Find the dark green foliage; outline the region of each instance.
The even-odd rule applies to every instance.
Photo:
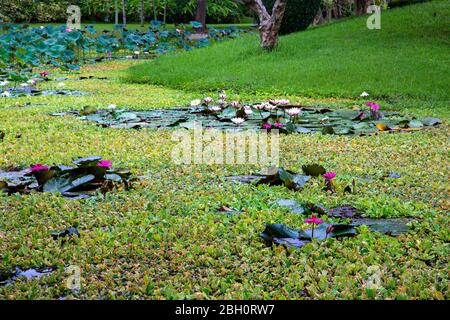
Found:
[[[281,36],[282,35],[305,30],[313,21],[319,9],[322,0],[288,0],[280,32]],[[275,0],[264,0],[263,2],[267,9],[270,15],[272,10]]]

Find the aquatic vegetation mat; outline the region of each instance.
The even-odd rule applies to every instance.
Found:
[[[87,198],[93,195],[98,191],[106,192],[118,187],[127,188],[132,180],[131,172],[127,170],[117,169],[111,169],[112,161],[104,160],[99,156],[91,156],[73,161],[74,166],[57,165],[49,167],[45,165],[38,164],[26,169],[5,171],[0,170],[0,190],[7,192],[8,194],[19,193],[30,193],[31,191],[52,192],[56,192],[67,198]]]
[[[281,106],[274,104],[266,104],[264,105],[242,106],[196,106],[189,108],[160,109],[149,111],[136,111],[112,109],[100,110],[88,107],[80,111],[74,111],[58,113],[53,113],[54,116],[75,115],[85,120],[93,122],[103,127],[137,129],[143,128],[162,129],[171,129],[178,128],[193,129],[196,125],[221,130],[230,130],[261,129],[269,131],[277,129],[282,133],[315,133],[343,135],[365,135],[380,132],[407,132],[420,130],[426,127],[431,127],[442,123],[441,119],[431,118],[417,119],[413,116],[406,116],[396,112],[373,113],[369,110],[334,110],[326,108],[315,108],[295,106]]]

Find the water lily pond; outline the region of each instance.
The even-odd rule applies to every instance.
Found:
[[[226,106],[222,107],[200,106],[188,108],[182,108],[160,109],[148,111],[138,111],[109,109],[99,110],[90,107],[86,107],[80,111],[74,111],[58,113],[53,113],[54,116],[76,115],[81,119],[93,122],[103,127],[130,129],[150,128],[155,129],[173,129],[178,128],[193,129],[200,126],[207,129],[230,130],[264,129],[269,131],[277,128],[282,133],[317,133],[343,135],[351,134],[356,135],[365,135],[380,132],[410,132],[437,125],[443,122],[439,119],[435,118],[418,119],[413,116],[403,115],[398,112],[385,112],[377,119],[372,119],[370,111],[358,109],[343,109],[335,110],[328,108],[316,108],[297,106],[285,106],[281,107],[268,103],[261,106],[261,104],[241,107]],[[290,110],[299,110],[295,115],[289,116]]]

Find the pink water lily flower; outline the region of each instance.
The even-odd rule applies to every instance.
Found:
[[[304,220],[305,223],[314,224],[319,224],[323,223],[323,220],[319,218],[315,217],[317,216],[313,216],[310,218],[308,218]]]
[[[235,108],[239,106],[240,102],[238,101],[232,101],[230,105]]]
[[[264,123],[262,126],[263,129],[271,129],[272,125],[269,123]]]
[[[37,164],[35,165],[30,168],[31,172],[48,171],[49,169],[49,167],[41,164]]]
[[[40,75],[43,77],[45,77],[49,75],[49,72],[45,71],[41,72],[40,71]]]
[[[71,28],[67,28],[66,27],[65,32],[70,32],[73,30]]]
[[[107,168],[111,167],[112,163],[111,161],[107,160],[101,160],[97,165],[97,166],[102,167],[109,167]]]
[[[371,107],[371,109],[372,111],[376,111],[380,109],[380,106],[379,105],[375,103],[370,101],[370,103],[369,101],[366,105],[370,107]]]
[[[323,177],[328,180],[331,180],[336,177],[336,173],[334,172],[325,172],[327,173],[323,174]]]
[[[205,96],[204,101],[206,104],[211,104],[209,103],[213,102],[213,99],[210,97],[206,97]]]
[[[283,127],[285,125],[283,123],[277,122],[275,124],[274,122],[274,127],[279,128]]]

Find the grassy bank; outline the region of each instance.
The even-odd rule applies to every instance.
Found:
[[[254,35],[230,42],[220,43],[211,47],[166,57],[131,68],[125,78],[127,82],[159,84],[176,88],[201,90],[222,89],[233,89],[237,91],[259,91],[316,96],[355,97],[365,90],[380,98],[405,97],[443,99],[448,99],[448,81],[450,74],[448,50],[450,33],[447,24],[447,18],[450,13],[450,3],[446,0],[433,2],[389,10],[381,14],[381,30],[368,30],[366,26],[366,17],[351,19],[287,36],[281,38],[279,47],[273,53],[266,53],[258,50],[258,37]]]

